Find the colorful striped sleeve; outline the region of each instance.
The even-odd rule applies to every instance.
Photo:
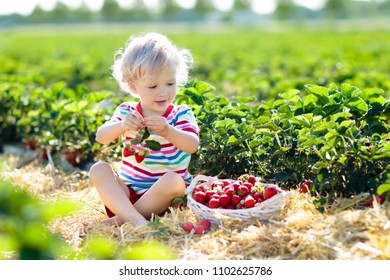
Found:
[[[125,103],[120,104],[116,109],[113,115],[110,120],[107,121],[108,123],[117,122],[121,121],[126,115],[130,113],[131,110],[135,110],[134,106],[129,102],[125,102]]]
[[[181,105],[176,115],[174,125],[177,128],[181,130],[191,132],[195,134],[199,137],[199,128],[192,110],[186,105]]]

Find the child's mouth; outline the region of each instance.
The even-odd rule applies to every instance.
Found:
[[[163,105],[168,101],[166,100],[159,100],[161,101],[156,101],[157,104],[161,106],[162,105]]]

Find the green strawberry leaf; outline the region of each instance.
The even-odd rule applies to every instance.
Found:
[[[144,132],[142,136],[142,140],[141,141],[145,140],[146,139],[150,136],[150,132],[148,130],[146,126]]]
[[[158,142],[154,140],[146,140],[145,142],[147,147],[152,150],[157,151],[159,151],[161,148],[161,144]]]

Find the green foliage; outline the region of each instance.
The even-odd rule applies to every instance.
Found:
[[[388,75],[390,70],[386,55],[388,34],[382,31],[337,33],[325,30],[321,33],[302,30],[277,33],[268,33],[256,29],[243,31],[232,29],[228,32],[204,34],[195,31],[190,34],[172,34],[173,41],[192,50],[196,64],[192,75],[208,81],[214,85],[194,81],[185,86],[177,97],[176,103],[189,103],[198,119],[201,131],[201,145],[191,164],[192,171],[229,177],[248,172],[253,172],[291,187],[304,179],[316,179],[316,190],[326,192],[335,190],[350,193],[366,190],[374,192],[386,180],[388,172],[388,126],[389,104],[388,100],[390,85]],[[42,45],[42,33],[18,34],[2,34],[0,76],[0,142],[25,141],[33,140],[38,142],[38,148],[55,155],[65,153],[77,164],[97,156],[101,146],[95,142],[96,129],[111,115],[116,105],[125,100],[125,96],[113,97],[118,84],[107,77],[112,55],[128,36],[129,30],[116,34],[98,34],[47,34]],[[117,146],[112,156],[120,155],[121,146]],[[154,142],[148,142],[149,149],[158,149]],[[22,48],[29,42],[29,53]],[[110,91],[94,91],[105,87]],[[300,43],[296,44],[298,34]]]
[[[176,257],[172,250],[158,241],[152,240],[136,243],[118,245],[116,241],[103,236],[92,235],[87,237],[87,239],[80,252],[73,252],[72,258],[83,260],[89,259],[100,260],[114,260],[118,259],[125,260],[169,260],[176,259]]]
[[[292,90],[279,94],[278,99],[266,101],[254,106],[249,106],[250,98],[238,98],[232,102],[223,97],[210,94],[211,87],[201,82],[193,82],[183,89],[178,98],[178,102],[187,102],[192,106],[200,127],[201,141],[200,149],[191,163],[192,171],[233,178],[245,173],[253,173],[263,176],[267,181],[274,180],[287,187],[294,186],[306,178],[314,181],[315,190],[323,194],[335,192],[347,195],[369,191],[373,193],[385,182],[390,171],[390,144],[388,119],[390,115],[390,101],[383,97],[383,91],[379,89],[370,89],[362,90],[347,84],[342,84],[339,89],[334,83],[328,88],[316,85],[306,85],[306,95],[297,90]]]
[[[25,142],[30,141],[36,141],[39,148],[51,153],[51,155],[65,153],[75,153],[77,165],[84,160],[92,160],[100,147],[95,141],[95,134],[98,127],[105,122],[108,117],[108,112],[99,108],[99,104],[104,100],[112,96],[111,92],[87,92],[87,89],[80,84],[76,90],[68,88],[65,82],[57,82],[47,89],[39,87],[30,90],[29,86],[19,83],[5,83],[1,85],[4,96],[1,96],[2,108],[6,113],[1,115],[2,127],[2,141],[7,142],[21,140]]]
[[[174,259],[176,258],[171,249],[153,240],[132,244],[123,244],[119,246],[117,242],[109,238],[103,236],[91,235],[87,237],[83,245],[77,250],[73,249],[62,240],[60,236],[51,232],[47,228],[47,224],[54,219],[71,214],[71,213],[80,209],[80,205],[69,201],[58,201],[54,203],[44,203],[33,197],[27,192],[9,181],[0,181],[0,259],[42,260],[63,259],[90,259],[101,260],[122,259],[145,260],[155,260]],[[162,222],[157,216],[155,221],[150,224],[151,229],[160,234],[164,231],[167,235],[167,227],[162,226]]]
[[[129,246],[123,249],[120,255],[120,259],[131,260],[172,260],[177,259],[176,255],[172,253],[171,249],[165,245],[159,242],[155,241],[146,241],[141,243],[133,245],[134,246]]]
[[[313,83],[324,86],[333,82],[338,84],[347,83],[363,88],[381,88],[389,94],[390,84],[390,65],[386,51],[388,47],[389,33],[381,30],[337,32],[323,29],[311,31],[302,29],[274,32],[248,28],[244,30],[231,28],[221,32],[200,32],[196,30],[189,32],[177,32],[163,31],[179,46],[186,47],[193,52],[195,64],[191,76],[211,83],[217,88],[218,92],[229,98],[233,96],[254,96],[260,100],[276,97],[278,93],[293,89],[302,90],[305,84]],[[75,89],[81,84],[86,86],[92,91],[108,90],[114,92],[118,92],[118,86],[114,79],[110,79],[109,68],[113,61],[113,55],[118,48],[122,47],[129,36],[144,31],[139,29],[118,27],[115,33],[103,28],[95,31],[83,30],[76,32],[72,29],[61,31],[34,30],[30,32],[0,33],[0,81],[5,82],[16,82],[31,85],[24,95],[29,97],[29,90],[38,86],[47,87],[59,81],[65,81],[70,88]],[[24,50],[28,43],[29,51]]]
[[[78,208],[76,204],[69,202],[61,202],[50,204],[43,204],[23,190],[7,181],[0,181],[0,259],[9,258],[10,254],[14,259],[31,260],[47,260],[60,258],[67,254],[69,249],[63,240],[57,235],[50,232],[46,227],[47,222],[55,218],[68,214]]]

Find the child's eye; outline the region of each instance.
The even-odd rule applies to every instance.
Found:
[[[172,86],[176,83],[168,83],[168,86]]]
[[[151,89],[155,89],[157,86],[155,84],[154,86],[150,86],[147,88]]]

